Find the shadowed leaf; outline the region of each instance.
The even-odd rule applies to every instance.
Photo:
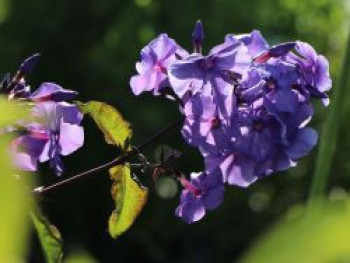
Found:
[[[63,251],[62,247],[63,243],[61,236],[58,229],[53,225],[51,225],[47,219],[46,219],[37,207],[34,212],[31,213],[31,218],[37,233],[47,262],[52,263],[62,262],[63,255]]]
[[[116,238],[127,230],[133,223],[141,211],[145,204],[147,200],[148,193],[148,189],[141,186],[131,178],[131,172],[129,166],[125,165],[126,166],[116,166],[110,169],[110,177],[114,182],[112,186],[111,193],[113,198],[115,202],[116,208],[112,213],[109,219],[109,231],[112,237]]]
[[[83,113],[88,114],[92,117],[105,136],[105,139],[107,143],[116,145],[125,150],[128,146],[128,142],[132,135],[132,131],[128,122],[124,120],[121,114],[113,107],[105,103],[96,101],[89,101],[91,102],[84,103],[78,102],[77,104]]]

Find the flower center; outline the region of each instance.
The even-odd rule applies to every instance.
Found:
[[[180,180],[181,183],[184,188],[190,192],[196,197],[200,195],[202,194],[200,193],[202,193],[200,189],[196,187],[185,178],[183,177],[181,177]]]
[[[256,131],[261,131],[265,128],[265,124],[260,120],[254,120],[253,123],[253,129]]]
[[[154,70],[162,73],[166,74],[166,69],[161,63],[157,61],[155,65],[154,66]]]
[[[218,128],[221,124],[221,120],[217,117],[216,117],[212,119],[211,124],[213,128]]]
[[[209,69],[214,67],[214,60],[211,58],[207,58],[203,59],[200,63],[200,66],[204,69]]]

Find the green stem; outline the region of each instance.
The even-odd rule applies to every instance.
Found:
[[[348,76],[350,76],[350,32],[349,34],[341,74],[339,80],[339,82],[334,91],[333,98],[328,116],[327,117],[320,140],[320,144],[313,178],[309,196],[309,207],[314,207],[317,202],[323,198],[335,151],[336,147],[339,125],[343,111],[346,94],[346,89],[348,82]]]

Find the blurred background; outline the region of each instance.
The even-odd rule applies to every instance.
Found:
[[[42,60],[28,80],[33,88],[45,81],[53,81],[68,89],[78,90],[80,101],[97,100],[106,102],[118,108],[127,120],[131,121],[134,132],[134,143],[137,144],[180,116],[176,103],[147,95],[133,96],[129,86],[129,77],[135,73],[135,63],[138,59],[141,48],[160,33],[167,33],[185,48],[191,50],[191,33],[197,18],[203,21],[206,36],[204,50],[222,42],[226,33],[244,33],[258,28],[271,44],[299,39],[310,43],[321,53],[327,56],[330,62],[333,81],[337,83],[349,25],[350,2],[346,0],[244,0],[179,0],[175,1],[155,0],[97,0],[79,1],[57,0],[0,0],[0,73],[14,72],[21,61],[30,54],[38,52],[42,54]],[[168,180],[160,181],[156,188],[149,179],[142,180],[151,188],[150,200],[132,228],[115,241],[110,238],[107,229],[107,220],[114,206],[109,191],[111,184],[107,172],[50,193],[40,198],[43,209],[52,223],[60,229],[66,253],[79,249],[85,250],[99,262],[235,262],[256,239],[293,206],[304,202],[307,198],[317,148],[307,157],[302,159],[296,168],[261,180],[248,189],[227,188],[224,204],[197,223],[189,226],[173,215],[178,202],[177,185]],[[39,184],[49,184],[113,159],[116,153],[114,148],[105,144],[102,136],[91,120],[85,119],[86,143],[84,148],[65,159],[66,171],[62,178],[58,178],[44,165],[38,175]],[[350,187],[350,164],[347,160],[350,147],[349,128],[350,122],[344,119],[341,125],[341,142],[337,149],[328,190],[330,200],[345,197]],[[159,142],[179,149],[183,154],[177,166],[186,172],[203,170],[202,159],[198,152],[184,143],[177,129]],[[43,262],[41,249],[33,232],[27,262]],[[315,105],[317,109],[313,124],[320,132],[327,111],[320,105]],[[152,145],[144,153],[151,157],[157,145]]]

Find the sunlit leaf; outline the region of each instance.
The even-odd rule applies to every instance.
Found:
[[[254,246],[248,252],[241,262],[250,263],[257,262],[262,263],[266,262],[271,263],[276,263],[315,262],[319,263],[338,262],[349,262],[350,256],[350,205],[349,200],[347,204],[323,204],[321,213],[315,213],[316,217],[302,217],[296,220],[282,220],[274,229],[269,229],[268,233],[258,240]]]
[[[127,147],[127,144],[132,135],[132,131],[128,122],[124,120],[121,114],[113,107],[105,103],[96,101],[91,101],[86,103],[82,103],[78,102],[77,104],[83,113],[89,114],[94,120],[103,133],[107,142],[107,143],[116,145],[124,149]]]
[[[116,238],[127,230],[133,223],[141,211],[145,204],[147,200],[148,193],[148,189],[141,186],[131,178],[131,174],[130,167],[127,165],[123,166],[117,166],[110,169],[110,174],[111,178],[114,182],[112,186],[111,192],[112,196],[115,201],[116,208],[112,213],[109,219],[109,231],[112,237]]]
[[[0,135],[0,208],[1,212],[0,223],[0,262],[23,262],[26,253],[27,245],[27,239],[29,227],[29,218],[28,213],[31,202],[31,194],[28,190],[31,186],[31,176],[18,176],[17,172],[11,164],[11,159],[9,155],[9,147],[11,136],[7,134],[3,135]],[[26,111],[16,104],[17,103],[0,100],[0,125],[11,125],[18,120],[26,117]]]
[[[62,262],[63,252],[62,246],[63,242],[59,230],[46,219],[37,207],[31,214],[32,221],[37,232],[47,263],[53,263]]]

